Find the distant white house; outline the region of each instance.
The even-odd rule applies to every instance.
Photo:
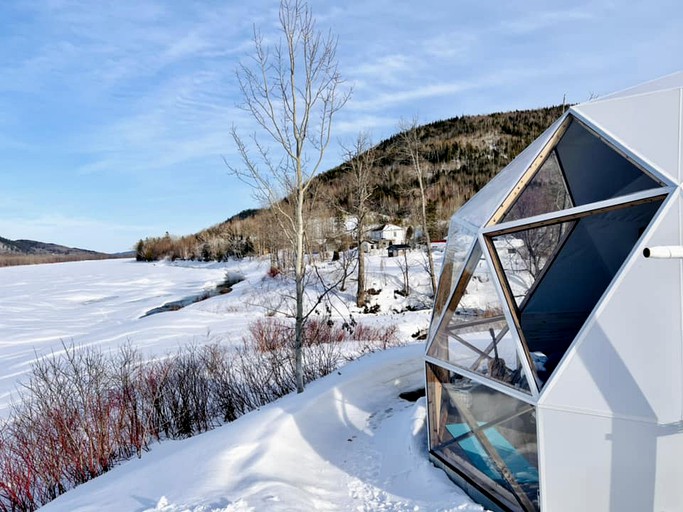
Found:
[[[390,224],[381,225],[372,227],[369,232],[369,236],[370,240],[376,243],[387,242],[391,244],[404,244],[406,239],[406,230],[402,227]]]

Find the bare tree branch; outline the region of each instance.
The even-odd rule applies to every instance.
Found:
[[[302,392],[304,387],[302,353],[304,324],[311,312],[304,313],[305,278],[306,272],[305,246],[307,193],[312,179],[318,172],[330,142],[333,117],[345,105],[351,90],[340,91],[343,81],[338,71],[336,57],[337,40],[329,31],[326,35],[318,30],[310,8],[302,0],[281,0],[279,14],[281,40],[269,50],[264,44],[264,39],[255,27],[253,36],[254,52],[251,61],[239,65],[236,72],[243,101],[241,108],[251,116],[260,131],[251,136],[250,146],[256,149],[253,155],[234,126],[231,133],[243,165],[240,169],[228,164],[230,172],[254,189],[254,195],[277,212],[279,222],[291,243],[294,255],[294,271],[296,291],[295,345],[297,391]]]
[[[436,296],[436,278],[431,247],[431,241],[427,219],[427,203],[425,187],[426,173],[426,166],[421,154],[421,149],[420,132],[417,120],[415,117],[412,121],[408,122],[402,121],[399,126],[401,132],[400,136],[403,143],[402,147],[404,154],[410,158],[414,173],[419,185],[420,201],[420,209],[421,225],[427,253],[429,266],[429,270],[432,292],[432,296]]]

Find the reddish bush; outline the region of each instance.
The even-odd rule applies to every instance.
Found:
[[[305,323],[304,336],[304,342],[305,346],[310,346],[333,343],[340,343],[348,340],[349,333],[341,327],[337,327],[331,320],[317,319],[310,319]]]
[[[73,487],[107,471],[118,462],[142,453],[153,439],[182,438],[213,428],[222,421],[229,421],[295,390],[292,323],[288,321],[269,318],[254,321],[242,346],[236,349],[213,345],[186,348],[164,359],[146,363],[131,346],[123,346],[117,355],[106,355],[94,349],[65,347],[63,353],[36,361],[29,381],[6,421],[0,423],[0,512],[32,511]],[[368,327],[352,322],[338,328],[329,318],[308,320],[305,327],[304,378],[307,383],[336,369],[344,360],[397,343],[395,327]]]
[[[397,334],[397,329],[395,325],[391,325],[387,327],[372,327],[359,323],[354,328],[351,338],[355,341],[365,342],[370,350],[376,350],[380,349],[384,350],[392,346],[399,344],[399,340]]]
[[[249,338],[255,349],[260,352],[264,352],[291,347],[291,342],[294,338],[294,327],[279,319],[269,318],[255,320],[249,326]]]

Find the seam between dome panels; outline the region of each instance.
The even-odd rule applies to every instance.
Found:
[[[430,356],[425,356],[426,361],[434,365],[465,377],[494,390],[506,395],[535,406],[537,405],[537,397],[506,385],[500,382],[477,373],[466,369],[449,362]]]
[[[679,189],[678,198],[678,204],[679,238],[679,245],[683,244],[683,208],[681,194]],[[678,261],[678,268],[679,293],[681,296],[681,309],[683,310],[683,259]],[[681,313],[680,338],[680,368],[683,369],[683,311]],[[680,418],[683,423],[683,396],[681,397],[680,412]],[[683,392],[683,370],[681,373],[681,383],[680,388]]]
[[[679,88],[679,115],[678,138],[678,163],[677,176],[680,184],[681,178],[681,166],[682,164],[681,159],[682,155],[683,133],[683,88]]]

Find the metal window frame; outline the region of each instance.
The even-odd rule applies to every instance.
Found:
[[[597,214],[650,202],[655,202],[667,197],[675,187],[660,187],[630,194],[554,212],[551,212],[509,222],[488,226],[481,229],[483,236],[494,237],[526,230],[578,219]]]
[[[498,225],[483,229],[480,235],[489,253],[495,253],[494,237],[540,227],[554,225],[571,221],[576,221],[591,216],[654,202],[664,202],[674,189],[670,187],[663,187],[586,205],[557,212],[553,212],[529,218]],[[507,307],[503,309],[510,314],[516,332],[528,369],[532,373],[538,397],[552,377],[545,383],[540,382],[535,372],[532,358],[526,342],[521,324],[521,316],[511,289],[500,260],[496,254],[492,259],[492,267],[494,271],[496,284],[500,285]],[[560,363],[564,358],[583,329],[583,325],[579,332],[567,349]],[[591,317],[593,313],[584,321],[584,326]],[[633,249],[625,259],[626,262],[632,253]],[[552,262],[544,268],[548,269]],[[603,294],[611,287],[608,286]],[[598,307],[599,301],[594,309]]]

